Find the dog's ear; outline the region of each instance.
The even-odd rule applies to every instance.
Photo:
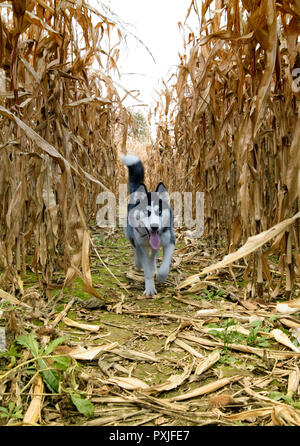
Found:
[[[167,190],[165,186],[162,182],[160,182],[157,187],[155,192],[159,195],[158,196],[159,200],[162,200],[162,202],[166,202],[168,206],[169,204],[169,195]]]
[[[142,183],[135,191],[135,192],[130,195],[130,201],[131,203],[135,203],[139,202],[144,203],[147,199],[147,189],[145,185],[145,184]]]
[[[157,186],[156,191],[156,192],[160,193],[167,192],[167,190],[165,186],[161,181]]]
[[[147,194],[147,189],[145,184],[143,183],[141,183],[139,187],[136,190],[136,192],[141,193]]]

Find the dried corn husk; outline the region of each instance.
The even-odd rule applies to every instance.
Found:
[[[300,348],[299,348],[294,344],[290,340],[288,336],[279,329],[273,329],[271,332],[272,336],[273,335],[277,342],[278,342],[288,347],[292,350],[297,353],[300,353]]]
[[[119,345],[117,341],[112,343],[99,346],[95,347],[89,347],[85,348],[80,346],[72,348],[66,346],[58,347],[56,348],[55,353],[59,355],[69,356],[81,360],[93,360],[103,353],[112,350]]]
[[[298,390],[300,379],[300,372],[298,367],[296,366],[295,370],[292,370],[289,375],[288,381],[288,385],[287,396],[288,394],[291,398],[295,393],[296,395]]]
[[[149,388],[148,384],[139,379],[130,377],[118,377],[114,377],[107,380],[107,383],[111,384],[115,384],[122,388],[129,390],[149,389],[147,388]]]
[[[32,399],[23,419],[23,424],[26,425],[36,425],[40,419],[41,415],[41,411],[43,406],[43,400],[44,384],[41,376],[37,376],[35,385],[33,391]]]
[[[223,378],[219,380],[215,381],[201,387],[190,392],[186,392],[185,394],[179,395],[169,399],[169,401],[181,401],[199,396],[209,393],[213,392],[233,382],[234,382],[241,378],[239,376],[236,376],[228,378]]]
[[[83,330],[91,331],[92,332],[96,332],[100,330],[100,326],[98,325],[93,325],[80,323],[72,320],[66,317],[64,317],[63,322],[67,325],[71,327],[79,328]]]

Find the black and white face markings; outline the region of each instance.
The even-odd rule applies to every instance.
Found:
[[[160,184],[155,192],[148,192],[145,186],[141,185],[135,192],[130,195],[128,210],[128,221],[131,226],[142,231],[146,229],[149,232],[160,231],[164,228],[170,227],[171,221],[169,198],[168,194],[161,182]]]

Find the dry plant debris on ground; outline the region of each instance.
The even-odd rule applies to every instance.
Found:
[[[197,241],[186,239],[183,232],[179,235],[171,273],[166,284],[159,286],[157,295],[147,299],[143,294],[143,276],[133,268],[131,249],[121,230],[102,232],[92,227],[91,235],[95,249],[90,257],[93,285],[101,298],[92,297],[82,291],[82,284],[78,278],[71,289],[54,290],[50,301],[44,298],[32,275],[28,274],[22,285],[23,292],[17,297],[1,291],[1,325],[6,327],[6,349],[0,355],[0,423],[4,425],[94,425],[99,426],[178,425],[280,425],[300,425],[299,373],[300,337],[299,300],[244,299],[246,284],[241,280],[246,263],[234,263],[235,282],[226,268],[188,285],[184,279],[221,258],[220,249],[213,248],[203,240]]]

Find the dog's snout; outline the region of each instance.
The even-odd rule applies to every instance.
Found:
[[[158,224],[154,224],[154,223],[150,225],[152,231],[157,231],[159,227],[159,225]]]

